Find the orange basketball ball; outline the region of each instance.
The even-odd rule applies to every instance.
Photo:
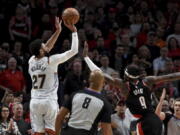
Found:
[[[80,16],[78,10],[74,8],[67,8],[63,11],[62,16],[63,21],[67,22],[65,23],[76,24],[79,20]]]

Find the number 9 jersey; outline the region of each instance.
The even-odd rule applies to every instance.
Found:
[[[140,79],[135,83],[137,84],[133,84],[129,82],[127,82],[128,87],[129,91],[129,94],[126,101],[126,104],[130,111],[133,115],[143,115],[147,113],[154,112],[153,109],[153,108],[151,104],[151,93],[149,89],[144,82]]]

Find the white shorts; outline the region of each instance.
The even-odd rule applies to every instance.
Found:
[[[59,108],[58,104],[56,100],[46,99],[31,99],[30,104],[30,112],[31,122],[32,128],[34,132],[44,133],[45,132],[45,128],[50,129],[54,131],[55,131],[55,122],[56,118]]]

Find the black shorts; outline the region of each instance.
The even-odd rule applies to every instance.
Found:
[[[82,129],[78,129],[67,126],[66,128],[62,129],[61,135],[94,135],[94,133],[92,133],[89,131]]]
[[[162,129],[162,123],[158,116],[156,114],[152,113],[149,113],[143,116],[143,117],[139,119],[136,128],[137,126],[137,135],[161,135]]]

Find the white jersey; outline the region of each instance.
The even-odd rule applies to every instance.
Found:
[[[29,60],[29,73],[31,77],[32,81],[32,85],[31,96],[32,99],[53,99],[57,100],[57,91],[59,82],[58,80],[57,69],[59,64],[64,62],[76,54],[77,54],[78,50],[78,39],[77,32],[73,32],[75,33],[72,33],[72,43],[71,50],[65,52],[65,53],[53,55],[49,57],[43,57],[39,59],[35,58],[35,56],[32,56]]]

